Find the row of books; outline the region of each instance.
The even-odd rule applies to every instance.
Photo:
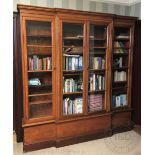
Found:
[[[104,90],[105,86],[105,77],[100,75],[99,75],[94,74],[90,75],[90,88],[89,86],[90,91],[103,90]]]
[[[105,59],[101,57],[90,57],[90,69],[105,69]]]
[[[39,56],[35,55],[32,56],[34,57],[30,57],[29,56],[28,61],[29,70],[51,70],[52,68],[52,58],[51,57],[39,58]]]
[[[116,107],[125,106],[127,105],[127,95],[125,94],[119,94],[121,95],[116,95],[118,96],[114,95],[112,97],[112,107]]]
[[[83,112],[82,108],[83,110],[83,101],[82,97],[79,97],[74,99],[66,98],[63,100],[63,115],[67,115],[74,114],[82,113]]]
[[[121,81],[126,81],[127,80],[127,76],[125,71],[122,71],[118,72],[120,71],[115,71],[114,74],[114,82]]]
[[[101,94],[97,94],[99,95],[89,95],[88,100],[88,108],[89,112],[100,111],[103,109],[103,98]]]
[[[64,54],[64,70],[82,70],[83,56],[77,55],[72,55]]]
[[[68,79],[64,79],[64,78],[63,76],[64,88],[63,86],[63,91],[64,93],[69,92],[73,92],[82,91],[83,88],[83,84],[82,79],[74,79],[72,78]]]

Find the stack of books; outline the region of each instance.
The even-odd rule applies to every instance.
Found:
[[[90,79],[90,89],[89,87],[90,91],[103,90],[104,90],[105,86],[105,77],[100,75],[92,74],[89,79]]]
[[[120,71],[115,71],[114,74],[114,82],[121,81],[126,81],[127,80],[126,76],[126,72],[124,71],[122,71],[118,72]]]
[[[79,98],[76,98],[73,100],[69,98],[65,98],[63,101],[63,115],[67,115],[74,114],[82,113],[83,112],[82,108],[83,110],[83,101],[82,97],[77,97]]]
[[[88,106],[89,112],[100,111],[103,109],[103,104],[101,103],[103,103],[102,99],[102,95],[100,94],[96,94],[98,95],[89,95],[88,100]]]
[[[114,95],[112,97],[112,107],[116,107],[125,106],[127,105],[127,95],[125,94],[119,94],[121,95],[116,95],[118,96]]]
[[[52,68],[52,58],[50,57],[43,58],[39,58],[37,55],[33,55],[32,59],[30,56],[28,59],[29,70],[51,70]]]
[[[101,57],[90,57],[90,69],[105,69],[105,59]]]
[[[63,78],[64,82],[64,86],[63,91],[65,93],[69,92],[73,92],[82,91],[83,88],[83,84],[82,79],[76,80],[75,80],[72,78],[68,79],[64,79],[64,76]]]
[[[64,70],[82,70],[83,56],[77,55],[72,55],[64,54],[64,61],[63,59],[64,63]]]

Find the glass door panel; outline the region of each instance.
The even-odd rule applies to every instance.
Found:
[[[51,22],[37,21],[27,20],[26,23],[26,29],[27,49],[27,53],[28,83],[28,92],[29,112],[29,118],[36,118],[48,116],[52,115],[52,107],[53,109],[52,100],[52,36],[51,31],[52,27]]]
[[[101,25],[90,24],[89,37],[89,66],[88,93],[88,112],[94,112],[103,111],[105,108],[105,76],[106,62],[106,58],[107,40],[107,26]]]
[[[70,23],[64,22],[62,26],[63,26],[63,39],[62,37],[63,45],[63,67],[62,65],[63,73],[63,103],[62,107],[63,111],[63,116],[70,115],[82,114],[83,112],[83,43],[84,33],[83,28],[84,30],[84,25],[80,23]]]
[[[126,107],[128,103],[127,102],[128,84],[128,63],[129,59],[130,41],[130,28],[119,27],[115,27],[114,32],[114,38],[113,53],[112,74],[112,78],[113,76],[112,83],[112,109],[123,107]]]

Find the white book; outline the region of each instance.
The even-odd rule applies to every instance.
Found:
[[[116,107],[119,107],[120,105],[120,96],[116,96]]]
[[[93,77],[90,77],[90,91],[94,90],[93,89]]]
[[[102,89],[105,90],[105,77],[102,77]]]
[[[74,57],[72,57],[72,70],[76,70],[75,69],[76,58]]]
[[[123,61],[122,57],[120,57],[119,62],[119,67],[122,67],[122,61]]]
[[[118,81],[118,71],[115,71],[114,74],[114,80],[115,82]]]
[[[105,69],[105,61],[106,60],[102,59],[102,69]]]
[[[96,77],[94,73],[93,75],[93,89],[95,92],[96,86],[95,87],[96,84]]]
[[[102,86],[101,82],[102,80],[102,76],[99,76],[99,81],[98,79],[99,85],[99,90],[102,90]]]

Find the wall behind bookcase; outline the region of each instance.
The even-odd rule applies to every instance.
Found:
[[[94,0],[95,1],[89,0],[13,0],[13,11],[17,11],[17,4],[22,4],[38,6],[53,8],[53,7],[58,8],[62,8],[79,10],[88,11],[100,12],[107,13],[113,13],[118,15],[133,16],[141,18],[141,4],[140,2],[132,5],[125,5],[112,3],[98,2]]]

